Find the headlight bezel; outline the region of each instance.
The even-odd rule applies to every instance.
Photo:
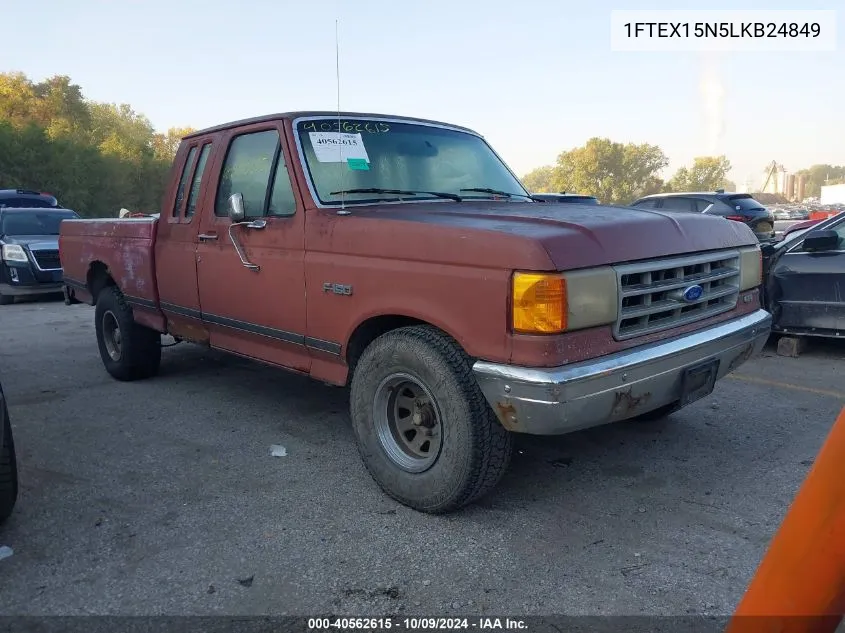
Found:
[[[4,262],[11,262],[28,263],[29,259],[23,247],[17,244],[3,244],[0,256]]]
[[[744,247],[739,249],[739,292],[745,292],[760,287],[763,283],[763,273],[762,250],[759,244],[752,246]]]
[[[610,265],[567,271],[513,271],[511,283],[511,298],[510,330],[515,334],[540,335],[558,335],[573,331],[612,324],[618,317],[618,293],[616,272]],[[531,304],[529,293],[539,283],[560,292],[560,304],[553,307]],[[555,318],[543,320],[543,316],[553,314]],[[539,288],[542,294],[547,288]],[[532,308],[537,309],[532,316]]]

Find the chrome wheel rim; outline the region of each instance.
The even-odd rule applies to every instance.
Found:
[[[381,444],[389,459],[400,468],[408,472],[421,473],[432,467],[437,460],[442,448],[442,427],[439,409],[431,391],[418,379],[406,373],[394,373],[382,380],[376,390],[373,410],[375,427]]]
[[[109,356],[113,361],[120,361],[122,354],[122,337],[119,325],[116,316],[110,311],[106,311],[102,318],[102,328],[104,345]]]

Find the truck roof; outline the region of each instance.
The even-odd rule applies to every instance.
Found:
[[[293,111],[287,112],[263,115],[234,121],[198,130],[182,138],[187,139],[233,128],[270,121],[285,119],[291,120],[302,117],[361,118],[377,118],[420,123],[433,124],[459,130],[480,136],[477,132],[469,128],[445,122],[414,117],[384,114],[337,111]]]

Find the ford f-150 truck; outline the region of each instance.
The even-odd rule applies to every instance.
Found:
[[[158,218],[63,221],[59,240],[67,303],[93,304],[97,344],[107,372],[120,381],[152,377],[160,367],[162,334],[283,367],[350,390],[350,415],[361,457],[375,481],[393,498],[422,512],[443,513],[473,502],[496,485],[509,463],[514,433],[559,434],[631,418],[662,416],[711,393],[715,382],[760,351],[770,333],[770,316],[760,305],[761,257],[759,244],[748,226],[702,215],[595,205],[536,202],[482,136],[464,127],[405,117],[349,113],[297,112],[238,121],[193,133],[181,141]]]

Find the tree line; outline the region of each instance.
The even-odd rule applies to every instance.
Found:
[[[171,163],[182,137],[194,130],[190,128],[172,128],[164,133],[157,133],[150,121],[126,104],[101,103],[85,99],[81,89],[66,76],[57,75],[36,83],[22,73],[0,73],[0,188],[19,188],[48,192],[57,197],[61,205],[74,210],[84,217],[115,217],[121,208],[157,212],[168,176]]]
[[[603,203],[627,205],[642,196],[665,192],[736,190],[736,185],[726,177],[732,167],[725,155],[696,157],[691,166],[679,168],[667,181],[660,174],[668,164],[668,158],[658,146],[649,144],[619,143],[606,138],[593,137],[585,145],[559,153],[556,164],[538,167],[521,178],[528,190],[536,193],[569,192],[596,196]],[[845,166],[815,165],[795,173],[806,177],[805,197],[819,196],[821,185],[845,182]]]
[[[36,83],[22,73],[0,73],[0,188],[21,188],[51,192],[63,206],[74,209],[84,217],[115,217],[122,207],[140,211],[158,211],[171,163],[182,137],[194,130],[189,127],[171,129],[158,134],[149,120],[125,104],[103,103],[85,99],[81,89],[66,76],[57,75]],[[732,166],[725,156],[697,157],[690,167],[682,167],[666,182],[660,176],[669,159],[657,145],[621,143],[598,137],[589,139],[584,146],[562,152],[554,165],[540,167],[523,176],[523,182],[531,192],[567,191],[593,195],[605,203],[628,204],[640,196],[667,191],[735,190],[735,185],[726,178]],[[845,182],[845,166],[816,165],[796,173],[807,175],[806,196],[818,196],[821,185]]]

